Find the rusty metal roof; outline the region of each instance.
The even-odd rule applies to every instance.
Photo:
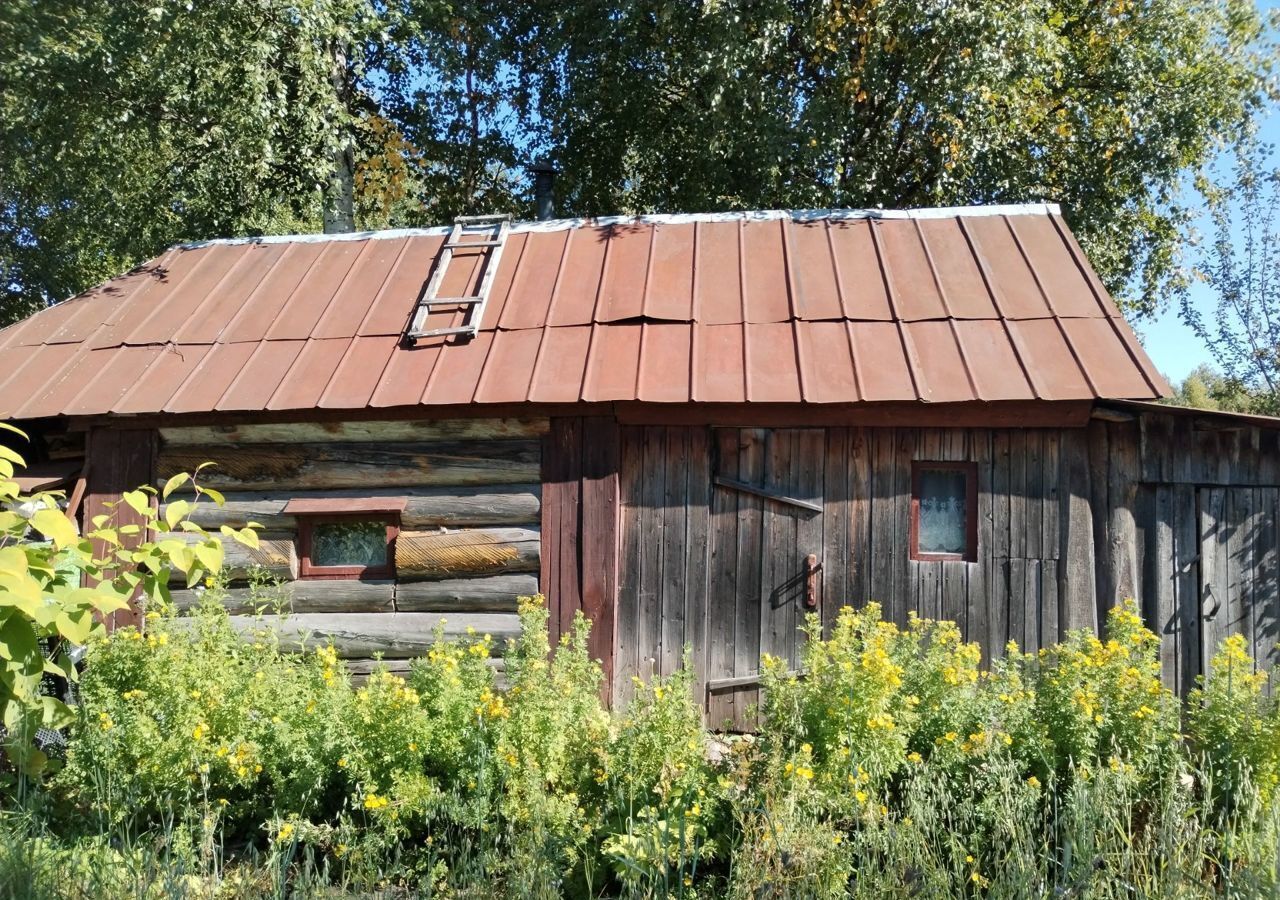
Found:
[[[447,229],[217,241],[180,246],[127,274],[0,331],[0,418],[252,410],[353,409],[476,403],[569,403],[585,401],[845,403],[849,402],[1152,399],[1169,392],[1053,205],[908,211],[769,212],[517,223],[508,239],[478,335],[472,340],[434,339],[406,348],[400,338],[427,280]],[[463,254],[448,268],[441,296],[464,296],[473,290],[479,254]],[[441,308],[428,319],[428,328],[460,324],[463,312]]]

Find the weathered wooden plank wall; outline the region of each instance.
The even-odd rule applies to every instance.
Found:
[[[966,637],[1000,653],[1008,639],[1032,650],[1058,639],[1065,628],[1092,624],[1096,614],[1092,589],[1071,586],[1071,572],[1093,584],[1088,497],[1066,504],[1061,498],[1085,487],[1088,465],[1083,434],[1069,437],[1056,430],[873,428],[781,429],[633,426],[622,429],[621,475],[622,515],[616,701],[628,699],[632,678],[672,673],[687,645],[700,694],[707,698],[709,722],[749,725],[758,697],[759,658],[765,652],[799,664],[799,626],[806,615],[807,555],[818,557],[816,610],[827,627],[842,605],[881,601],[887,618],[905,624],[909,613],[958,621]],[[979,471],[979,554],[976,561],[912,561],[909,552],[910,481],[912,460],[974,461]],[[725,486],[731,480],[760,490],[752,494]],[[708,506],[697,490],[714,482]],[[786,502],[787,498],[819,506],[819,511]]]
[[[619,509],[618,493],[620,438],[616,420],[604,417],[566,417],[553,419],[544,443],[542,532],[545,536],[540,562],[541,582],[549,604],[551,637],[554,642],[570,630],[575,615],[580,612],[592,622],[589,647],[592,657],[601,661],[607,680],[613,677],[615,662],[614,618],[617,602],[618,517]]]
[[[99,428],[91,430],[86,443],[85,490],[83,520],[86,525],[99,515],[107,516],[106,527],[138,526],[144,519],[120,499],[123,493],[148,483],[154,478],[157,436],[154,430]],[[107,621],[108,627],[124,626],[138,622],[137,609],[132,608],[114,613]],[[124,546],[135,546],[143,540],[143,534],[121,535]],[[98,556],[106,556],[110,549],[102,542],[95,542],[94,553]]]
[[[1108,411],[1089,425],[1099,613],[1125,597],[1140,598],[1148,624],[1161,636],[1162,673],[1166,682],[1183,693],[1194,687],[1223,638],[1242,633],[1259,667],[1269,669],[1279,663],[1276,641],[1280,604],[1277,523],[1280,519],[1280,432],[1237,420],[1150,411],[1135,413]]]
[[[249,568],[255,565],[285,581],[278,598],[294,613],[287,625],[295,639],[310,631],[316,643],[332,636],[341,653],[354,661],[378,653],[394,659],[422,652],[442,618],[449,635],[472,627],[499,640],[516,633],[516,598],[537,593],[542,543],[541,439],[550,426],[546,419],[471,419],[454,421],[410,421],[163,427],[156,469],[156,482],[209,460],[216,465],[201,472],[201,482],[226,491],[227,505],[202,504],[193,518],[208,528],[256,521],[265,526],[261,548],[255,552],[227,541],[228,604],[238,628],[252,629],[252,614],[264,601],[246,583]],[[283,512],[290,499],[354,499],[404,496],[407,500],[395,552],[395,578],[377,581],[297,580],[297,517]],[[199,600],[198,590],[176,591],[178,605],[188,608]]]
[[[986,655],[1000,654],[1009,640],[1030,652],[1059,640],[1071,628],[1097,629],[1111,607],[1127,597],[1140,600],[1149,624],[1162,636],[1161,661],[1166,682],[1184,691],[1192,686],[1213,646],[1229,633],[1244,633],[1256,658],[1275,665],[1280,621],[1280,588],[1277,581],[1280,455],[1275,432],[1250,429],[1210,432],[1155,414],[1091,422],[1086,429],[1013,429],[889,427],[796,429],[630,426],[622,435],[617,701],[630,696],[630,677],[670,673],[688,645],[710,722],[749,725],[758,696],[758,659],[767,652],[797,663],[796,627],[804,616],[804,558],[811,552],[820,560],[819,612],[827,628],[842,605],[879,601],[887,618],[902,624],[910,614],[955,620],[967,639],[981,642]],[[912,561],[909,552],[910,473],[913,460],[973,461],[978,471],[978,553],[976,561]],[[817,503],[821,513],[786,504],[771,494]],[[1208,594],[1221,597],[1221,613],[1210,615]],[[724,486],[730,480],[759,489],[752,494]],[[709,501],[696,492],[711,484]]]

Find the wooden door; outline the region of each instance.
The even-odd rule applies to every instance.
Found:
[[[823,483],[825,432],[817,429],[755,429],[723,428],[714,431],[707,595],[707,618],[704,685],[710,727],[751,728],[759,698],[760,659],[764,653],[785,660],[789,670],[799,668],[804,636],[799,632],[807,613],[821,610],[821,561],[823,557]]]
[[[1200,545],[1201,672],[1205,670],[1223,640],[1231,634],[1243,634],[1247,649],[1261,669],[1270,669],[1277,664],[1277,632],[1280,627],[1280,590],[1278,586],[1277,559],[1280,552],[1277,520],[1280,515],[1280,491],[1276,488],[1206,487],[1199,489],[1197,497]]]

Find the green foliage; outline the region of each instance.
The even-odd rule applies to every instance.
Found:
[[[1179,704],[1158,682],[1157,640],[1128,603],[1111,611],[1105,640],[1078,633],[1036,655],[1010,652],[989,670],[953,624],[913,618],[904,629],[882,620],[877,606],[841,610],[827,638],[810,622],[800,678],[766,659],[763,719],[757,735],[712,736],[704,729],[689,670],[637,685],[628,707],[611,713],[600,703],[601,669],[587,654],[587,624],[581,617],[553,648],[542,598],[521,601],[522,635],[507,646],[505,684],[495,678],[489,636],[437,641],[405,678],[383,669],[354,684],[331,646],[291,654],[277,646],[269,617],[238,634],[217,600],[217,581],[189,619],[153,614],[142,629],[121,629],[92,641],[65,768],[47,780],[40,802],[0,815],[0,888],[22,883],[27,896],[328,896],[387,892],[448,897],[955,897],[1205,898],[1269,896],[1278,886],[1280,715],[1237,638],[1223,645],[1204,688],[1188,700],[1186,735],[1179,733]]]
[[[362,119],[357,100],[343,93],[344,69],[335,85],[334,52],[339,46],[360,45],[381,27],[366,0],[309,0],[305,2],[191,3],[180,0],[117,3],[110,0],[80,0],[50,4],[8,0],[0,3],[0,268],[0,304],[5,320],[71,295],[146,260],[174,242],[220,235],[305,230],[319,227],[323,187],[332,177],[334,151],[350,142]],[[352,78],[363,68],[358,51],[349,60]]]
[[[561,166],[567,205],[576,212],[859,206],[893,207],[1050,199],[1060,202],[1109,288],[1150,310],[1175,271],[1184,215],[1173,203],[1182,172],[1199,169],[1269,95],[1274,50],[1253,3],[1242,0],[972,2],[942,5],[908,0],[796,3],[727,1],[695,4],[620,3],[607,6],[542,2],[521,4],[509,27],[520,61],[522,110]]]
[[[1280,415],[1280,290],[1277,286],[1277,270],[1280,265],[1280,226],[1275,217],[1280,194],[1280,171],[1276,170],[1271,148],[1260,145],[1250,133],[1235,146],[1235,166],[1229,184],[1215,184],[1207,178],[1199,180],[1213,226],[1212,240],[1200,250],[1196,274],[1214,295],[1214,307],[1207,317],[1188,293],[1182,303],[1183,318],[1206,343],[1226,376],[1209,382],[1212,397],[1225,408],[1240,407],[1241,411]]]
[[[1193,369],[1175,388],[1173,396],[1162,402],[1194,408],[1244,413],[1265,413],[1269,407],[1265,397],[1250,391],[1240,380],[1223,375],[1205,363]]]
[[[1280,780],[1280,708],[1263,694],[1269,677],[1265,672],[1255,672],[1253,661],[1245,651],[1243,637],[1235,635],[1227,638],[1211,661],[1210,675],[1189,698],[1189,726],[1198,739],[1218,806],[1229,813],[1250,793],[1244,786],[1256,786],[1263,803],[1275,796]]]
[[[193,504],[179,500],[170,506],[170,522],[160,523],[152,505],[155,489],[144,488],[126,493],[122,501],[143,520],[140,524],[112,527],[113,515],[96,515],[84,536],[59,507],[60,492],[22,496],[14,479],[14,467],[26,465],[19,454],[0,445],[0,499],[8,504],[0,513],[0,724],[0,763],[6,759],[25,774],[38,774],[49,760],[33,741],[39,728],[59,728],[70,722],[71,710],[41,687],[47,675],[73,682],[79,676],[68,652],[103,635],[103,618],[126,608],[132,595],[161,608],[169,603],[168,582],[171,570],[179,570],[191,581],[222,568],[222,545],[188,520]],[[184,474],[164,486],[164,497],[185,484],[195,490],[196,500],[215,495]],[[161,530],[182,530],[192,536],[192,542],[150,539]],[[249,529],[227,531],[238,539],[256,545],[256,535]],[[2,422],[0,428],[17,431]]]
[[[457,213],[531,209],[525,166],[545,155],[561,169],[559,206],[566,214],[851,206],[905,206],[1058,200],[1111,290],[1149,311],[1177,277],[1183,210],[1175,203],[1183,176],[1198,171],[1271,96],[1274,47],[1250,0],[1049,0],[1012,4],[998,0],[938,5],[911,0],[661,3],[316,0],[225,3],[2,0],[0,21],[0,322],[124,271],[179,240],[317,229],[349,180],[358,228],[443,222]]]

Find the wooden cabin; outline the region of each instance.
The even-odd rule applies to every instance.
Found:
[[[767,212],[516,223],[488,218],[431,230],[211,241],[178,247],[125,275],[0,331],[0,418],[20,423],[37,438],[28,484],[66,484],[76,514],[94,516],[124,490],[214,461],[201,477],[228,500],[199,514],[204,525],[262,523],[261,550],[229,549],[230,603],[250,614],[252,566],[282,578],[294,613],[285,627],[332,641],[357,670],[423,653],[436,626],[512,636],[517,596],[545,593],[556,634],[581,610],[594,621],[593,644],[621,701],[637,677],[672,671],[688,646],[711,723],[748,721],[762,652],[798,659],[802,617],[876,599],[899,622],[911,612],[957,620],[967,637],[998,653],[1010,639],[1029,649],[1054,641],[1068,628],[1093,627],[1118,599],[1136,596],[1160,636],[1167,680],[1185,691],[1222,635],[1242,631],[1261,660],[1275,662],[1280,421],[1158,406],[1167,389],[1054,207],[1044,205],[908,211]]]

